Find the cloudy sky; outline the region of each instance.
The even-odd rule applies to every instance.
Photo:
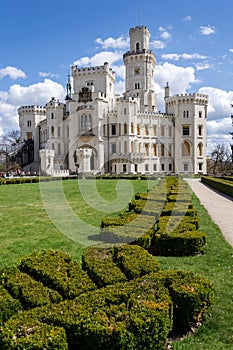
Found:
[[[229,132],[233,131],[230,116],[232,112],[233,94],[233,1],[229,0],[197,0],[192,2],[168,0],[164,1],[152,0],[119,1],[101,0],[97,1],[63,0],[2,0],[0,16],[0,133],[18,128],[17,108],[21,105],[44,104],[53,96],[63,101],[65,96],[65,87],[71,64],[82,66],[102,65],[107,60],[115,71],[117,77],[115,92],[121,94],[124,90],[124,69],[122,56],[129,48],[128,29],[139,25],[148,25],[151,34],[150,45],[156,56],[155,84],[158,97],[158,109],[164,111],[163,98],[164,84],[169,81],[172,94],[201,92],[209,94],[209,104],[207,124],[207,145],[209,154],[217,143],[229,145],[231,138]]]

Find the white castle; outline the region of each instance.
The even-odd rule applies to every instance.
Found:
[[[53,97],[45,106],[22,106],[18,109],[21,138],[24,143],[20,153],[22,165],[25,171],[34,171],[53,176],[83,173],[124,173],[159,174],[180,173],[187,174],[206,173],[206,124],[208,100],[208,95],[195,93],[170,96],[169,84],[165,82],[165,113],[157,111],[156,95],[154,87],[154,73],[156,61],[155,55],[149,47],[150,32],[146,26],[138,26],[129,30],[130,40],[130,50],[123,55],[125,70],[125,91],[122,96],[114,94],[115,73],[106,62],[103,66],[81,68],[72,65],[72,85],[69,77],[67,85],[67,94],[65,102],[61,102]]]

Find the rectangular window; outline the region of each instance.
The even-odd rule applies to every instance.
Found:
[[[32,140],[32,133],[31,132],[27,132],[27,140]]]
[[[184,171],[188,171],[189,169],[188,163],[184,163]]]
[[[198,135],[201,136],[202,136],[202,126],[200,126],[202,125],[198,126]]]
[[[203,163],[200,163],[198,164],[199,170],[200,171],[204,170],[203,169]]]
[[[127,123],[124,123],[124,135],[127,135],[128,131],[128,128]]]
[[[147,164],[145,164],[145,171],[147,171],[148,173],[149,169],[149,165]]]
[[[123,164],[123,172],[126,173],[126,164]]]
[[[153,171],[157,171],[157,164],[153,164]]]
[[[31,120],[28,120],[27,123],[27,127],[31,127]]]
[[[111,126],[111,132],[112,136],[115,136],[116,134],[116,126],[117,125],[113,124]]]
[[[199,118],[202,118],[202,111],[199,111]]]
[[[149,144],[145,144],[145,154],[148,158],[149,154]]]
[[[172,163],[169,163],[169,171],[172,171]]]
[[[111,147],[112,145],[112,153],[116,153],[116,143],[112,143]]]
[[[140,125],[137,125],[137,135],[140,135]]]
[[[172,157],[172,144],[169,144],[168,147],[168,156],[171,157]]]
[[[164,171],[165,171],[165,164],[162,163],[161,166],[161,170]]]
[[[164,134],[164,126],[161,126],[161,135],[163,138]]]
[[[135,124],[131,123],[131,133],[134,133],[134,125]]]
[[[172,137],[172,127],[170,126],[169,125],[168,132],[169,137]]]
[[[125,107],[124,109],[124,115],[128,114],[127,113],[127,109]]]
[[[154,144],[153,147],[153,154],[156,158],[157,156],[157,144]]]
[[[184,125],[183,128],[183,136],[189,136],[190,134],[190,132],[189,125]]]
[[[165,148],[164,144],[161,144],[161,156],[164,157],[165,155]]]

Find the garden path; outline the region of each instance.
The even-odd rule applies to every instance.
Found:
[[[213,221],[216,223],[221,230],[225,238],[229,244],[233,247],[233,199],[230,197],[221,194],[217,191],[212,189],[206,185],[202,183],[200,179],[185,179],[188,183],[192,190],[198,198],[201,204],[205,207]]]

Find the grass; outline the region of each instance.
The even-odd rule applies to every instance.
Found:
[[[69,216],[63,217],[70,208],[69,215],[73,214],[75,218],[72,229],[78,232],[80,228],[78,218],[82,220],[83,225],[95,227],[96,232],[99,232],[99,228],[102,218],[111,215],[103,209],[109,207],[112,201],[117,200],[117,188],[118,180],[96,180],[96,192],[94,194],[93,184],[95,181],[87,180],[78,181],[76,180],[69,180],[67,181],[55,181],[42,183],[13,185],[8,185],[0,186],[0,267],[17,264],[22,257],[36,250],[43,249],[57,249],[68,252],[72,256],[79,259],[81,256],[83,248],[78,239],[72,240],[66,232],[63,224],[69,221]],[[148,187],[156,183],[153,181],[148,181],[132,180],[127,182],[131,189],[132,193],[141,192],[146,192]],[[94,207],[93,203],[97,194],[102,198],[103,206]],[[90,201],[89,206],[85,200],[85,196]],[[59,223],[64,230],[60,230]],[[121,180],[120,183],[124,184],[125,182]]]
[[[48,182],[41,189],[40,184],[11,185],[0,187],[0,247],[1,251],[0,258],[0,266],[3,267],[18,263],[19,259],[37,249],[59,249],[67,252],[76,258],[80,258],[83,247],[75,240],[71,240],[56,227],[51,217],[54,210],[63,221],[62,213],[66,213],[66,208],[59,205],[58,200],[62,190],[65,195],[63,202],[67,201],[72,212],[88,224],[98,227],[102,218],[110,215],[106,210],[114,200],[117,204],[117,180],[98,180],[94,189],[90,180],[84,180],[79,184],[74,180],[63,181],[60,189],[58,182]],[[199,213],[201,230],[208,234],[208,242],[205,254],[201,256],[189,257],[156,257],[164,269],[180,269],[193,271],[208,278],[213,282],[215,293],[215,299],[212,310],[212,314],[194,334],[172,344],[172,350],[233,350],[233,323],[232,319],[233,309],[233,281],[232,277],[233,261],[233,249],[225,240],[219,228],[213,223],[204,207],[199,202],[194,195],[194,204]],[[132,185],[133,192],[145,192],[147,188],[147,181],[133,180]],[[100,197],[97,209],[95,204],[98,193]],[[123,187],[123,191],[127,192],[127,187]],[[78,231],[80,227],[74,227]],[[125,200],[127,201],[127,194]]]

